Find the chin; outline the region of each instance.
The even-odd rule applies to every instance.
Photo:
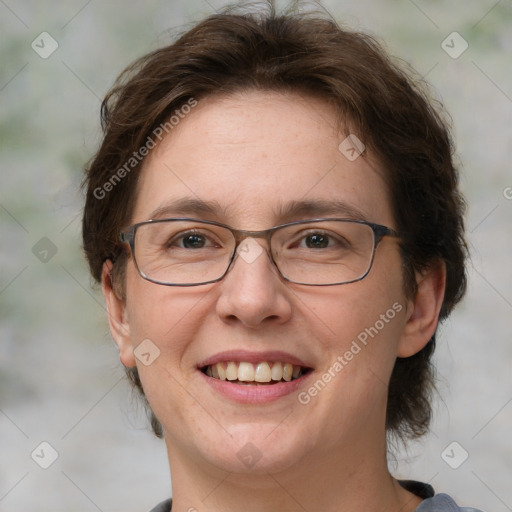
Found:
[[[235,474],[264,475],[270,473],[277,473],[290,470],[298,466],[311,448],[304,440],[308,438],[305,432],[290,432],[289,425],[279,431],[279,421],[273,424],[239,424],[226,429],[230,434],[229,436],[223,429],[221,435],[213,434],[210,439],[203,433],[196,446],[205,462],[220,470]]]

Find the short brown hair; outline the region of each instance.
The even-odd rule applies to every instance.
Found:
[[[153,132],[191,98],[198,100],[216,94],[227,94],[246,89],[296,91],[321,97],[330,102],[341,120],[348,121],[351,129],[377,157],[385,170],[397,229],[404,237],[401,244],[405,289],[409,296],[415,293],[415,273],[444,261],[448,279],[440,317],[444,319],[464,294],[466,286],[465,258],[467,254],[463,224],[464,202],[458,190],[458,173],[453,161],[449,128],[441,116],[442,108],[424,92],[424,84],[409,70],[391,60],[376,40],[368,35],[344,29],[327,17],[314,14],[276,14],[270,6],[268,12],[255,14],[226,12],[208,17],[179,37],[174,43],[140,58],[122,73],[102,103],[103,143],[85,172],[86,201],[83,219],[83,244],[93,277],[100,282],[103,261],[114,260],[116,281],[122,280],[126,259],[118,232],[129,220],[134,205],[137,174],[143,162],[137,165],[104,194],[104,186]],[[427,432],[431,416],[431,395],[434,385],[433,368],[430,361],[435,345],[435,334],[424,349],[409,358],[396,360],[389,385],[386,424],[387,431],[402,439],[417,437]],[[129,377],[144,396],[137,369],[127,369]],[[161,436],[161,427],[149,408],[155,433]]]

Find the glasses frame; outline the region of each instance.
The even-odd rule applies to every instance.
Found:
[[[264,238],[267,242],[268,247],[267,252],[273,264],[282,278],[287,282],[307,286],[333,286],[347,284],[360,281],[368,275],[373,265],[377,246],[384,237],[402,238],[396,231],[386,226],[358,219],[336,218],[320,218],[301,220],[281,224],[265,230],[257,231],[235,229],[225,224],[214,221],[184,217],[176,218],[152,219],[127,226],[120,231],[120,241],[129,246],[135,266],[140,276],[150,282],[165,286],[175,286],[184,287],[197,286],[219,282],[225,277],[232,265],[240,243],[247,238]],[[311,224],[324,221],[336,221],[366,225],[373,230],[373,247],[372,254],[368,268],[362,276],[356,279],[341,282],[317,284],[303,283],[289,279],[282,273],[274,258],[271,243],[272,236],[275,231],[290,226],[301,224]],[[170,221],[188,221],[225,228],[231,232],[235,240],[235,245],[225,272],[218,279],[197,283],[167,283],[153,279],[144,274],[138,265],[135,253],[135,238],[137,229],[144,225],[162,223]]]

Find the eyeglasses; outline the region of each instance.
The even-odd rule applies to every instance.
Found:
[[[301,285],[322,286],[347,284],[363,279],[370,271],[377,246],[384,236],[400,237],[395,231],[385,226],[364,221],[332,218],[323,218],[291,222],[260,231],[238,230],[217,222],[187,218],[172,218],[145,221],[125,228],[120,233],[120,240],[129,245],[138,272],[145,279],[157,284],[172,286],[193,286],[217,282],[225,276],[232,264],[237,253],[248,263],[257,258],[264,249],[257,241],[241,243],[248,238],[265,238],[268,246],[267,252],[282,277],[287,281]]]

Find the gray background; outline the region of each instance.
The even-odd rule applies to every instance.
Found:
[[[91,282],[80,251],[81,169],[100,142],[99,102],[121,69],[135,58],[169,40],[169,34],[222,6],[223,2],[197,0],[135,2],[0,0],[0,139],[1,161],[0,210],[0,511],[144,511],[170,494],[169,475],[164,445],[150,434],[143,414],[127,387],[108,328],[102,298]],[[460,503],[498,512],[512,511],[512,406],[510,322],[512,310],[511,230],[512,198],[511,150],[512,76],[512,0],[402,1],[330,1],[323,3],[339,22],[374,33],[394,54],[410,62],[431,84],[452,115],[462,173],[462,186],[469,203],[467,224],[472,253],[469,295],[442,329],[436,358],[440,393],[432,433],[421,442],[399,451],[391,464],[395,475],[430,481],[438,490],[451,493]],[[45,30],[58,42],[58,49],[45,60],[30,47]],[[455,60],[444,51],[441,43],[455,30],[470,46]],[[49,452],[36,447],[47,440],[60,455],[48,469],[42,469],[31,457],[48,460]],[[446,41],[453,53],[463,48],[453,36]],[[465,449],[469,458],[455,470],[462,460]]]

